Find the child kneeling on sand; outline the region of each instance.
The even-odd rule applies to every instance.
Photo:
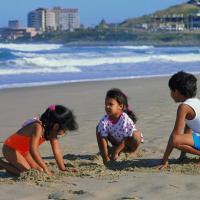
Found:
[[[135,128],[136,117],[132,110],[129,109],[128,100],[126,95],[118,88],[115,88],[108,91],[106,95],[105,102],[105,108],[106,114],[100,121],[97,127],[97,131],[96,135],[99,148],[104,164],[106,165],[108,161],[112,160],[116,160],[121,152],[124,151],[130,153],[135,152],[139,145],[143,140],[143,135]],[[113,147],[111,152],[109,152],[108,147],[108,142],[110,142]]]
[[[75,118],[71,110],[61,105],[51,105],[41,116],[40,118],[36,118],[29,120],[23,124],[22,128],[12,135],[5,140],[3,147],[3,154],[5,158],[8,162],[0,160],[0,167],[5,169],[9,172],[15,175],[18,175],[22,172],[34,168],[44,172],[52,176],[52,173],[45,163],[41,156],[39,152],[39,145],[48,140],[50,141],[53,153],[58,166],[60,170],[65,171],[67,170],[65,166],[62,154],[58,140],[59,136],[63,136],[66,131],[76,130],[78,126],[75,120]]]
[[[197,80],[195,76],[186,72],[180,71],[171,77],[168,84],[171,91],[171,97],[176,103],[180,103],[177,110],[177,115],[175,123],[174,128],[171,134],[162,160],[162,164],[159,168],[164,168],[168,166],[168,159],[173,149],[176,148],[182,151],[179,159],[184,159],[185,153],[189,153],[194,154],[200,156],[200,99],[196,98],[197,86],[196,84]]]

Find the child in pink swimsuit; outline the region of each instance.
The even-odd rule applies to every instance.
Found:
[[[39,152],[39,145],[43,143],[48,140],[50,141],[53,153],[58,166],[60,170],[65,171],[66,169],[60,147],[58,140],[58,137],[64,135],[66,130],[76,130],[78,126],[75,120],[75,118],[71,110],[61,105],[51,105],[41,116],[38,120],[35,118],[26,122],[18,131],[6,139],[3,146],[3,154],[5,158],[8,162],[0,160],[0,168],[4,168],[7,171],[15,175],[19,175],[20,173],[29,169],[34,168],[44,172],[52,176],[52,174],[42,158]]]
[[[135,125],[136,119],[137,121],[135,114],[129,109],[127,97],[120,89],[115,88],[108,91],[106,95],[105,102],[105,106],[106,114],[100,121],[97,127],[97,131],[96,135],[99,148],[104,164],[105,164],[110,160],[116,160],[122,150],[126,152],[131,153],[135,152],[141,142],[143,142],[143,138],[142,133],[137,130]],[[108,151],[108,141],[113,146],[113,150],[110,154]]]

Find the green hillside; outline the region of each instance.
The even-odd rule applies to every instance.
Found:
[[[150,15],[146,15],[138,18],[129,19],[121,23],[120,25],[124,27],[129,27],[133,26],[137,24],[147,23],[151,23],[152,21],[152,16],[156,16],[160,17],[173,14],[181,14],[186,15],[194,13],[197,13],[200,9],[198,6],[186,3],[178,5],[176,5],[160,11],[158,11]]]
[[[198,11],[200,8],[197,6],[190,4],[185,3],[187,4],[182,4],[173,6],[167,9],[159,11],[154,13],[154,15],[160,16],[174,14],[181,14],[185,15],[198,12]]]

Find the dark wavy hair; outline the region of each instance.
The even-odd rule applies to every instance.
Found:
[[[72,111],[64,106],[60,105],[52,105],[48,107],[45,112],[41,115],[40,120],[42,123],[43,128],[44,126],[45,133],[44,131],[44,136],[46,140],[49,140],[49,137],[50,131],[55,123],[59,124],[59,130],[66,130],[64,129],[71,131],[78,129],[78,125],[76,121]]]
[[[129,108],[128,99],[126,95],[118,88],[114,88],[110,89],[109,91],[107,91],[106,95],[106,99],[108,98],[112,98],[116,100],[120,105],[123,105],[123,111],[131,118],[134,123],[138,122],[137,121],[137,118],[134,112]]]
[[[175,90],[178,90],[184,97],[189,98],[195,97],[197,92],[197,80],[195,76],[193,74],[187,73],[183,71],[180,71],[175,74],[169,79],[168,85],[171,91],[175,92]]]

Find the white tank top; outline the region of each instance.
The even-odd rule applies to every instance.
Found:
[[[191,99],[187,99],[184,103],[183,101],[183,104],[186,104],[190,106],[194,111],[196,115],[195,115],[194,119],[190,120],[186,120],[186,122],[187,126],[193,130],[194,132],[199,133],[200,133],[200,100],[196,98],[189,98]]]

